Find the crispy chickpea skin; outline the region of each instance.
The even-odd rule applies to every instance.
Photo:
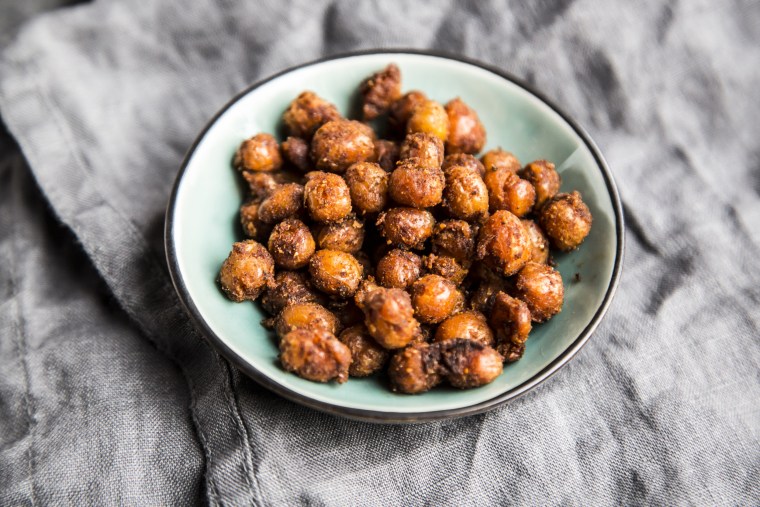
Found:
[[[264,246],[252,239],[234,243],[231,252],[222,265],[219,275],[219,281],[223,291],[230,300],[237,302],[241,302],[245,300],[256,300],[261,293],[274,279],[274,260]]]
[[[399,156],[399,161],[414,159],[417,166],[424,168],[441,168],[444,158],[444,144],[439,138],[431,134],[423,132],[416,132],[407,135],[401,146]]]
[[[401,97],[401,74],[399,68],[394,64],[389,64],[386,68],[364,80],[360,85],[359,90],[362,97],[362,115],[364,121],[370,121],[387,112],[391,104]]]
[[[429,254],[423,258],[423,265],[427,273],[439,275],[453,282],[454,284],[459,285],[464,281],[468,273],[468,269],[459,264],[454,258],[445,256],[439,256],[435,254]]]
[[[479,160],[472,155],[464,153],[453,153],[445,156],[442,166],[442,168],[445,174],[447,173],[449,168],[457,166],[464,166],[479,173],[482,179],[485,173],[485,167]]]
[[[495,333],[496,349],[503,357],[506,362],[513,362],[521,358],[524,351],[526,341],[532,328],[530,311],[526,303],[520,299],[514,298],[503,292],[498,292],[494,298],[489,320],[491,326]]]
[[[283,116],[283,121],[291,136],[298,137],[308,140],[312,137],[319,127],[330,121],[341,119],[341,115],[335,106],[331,103],[323,99],[311,91],[305,91],[290,103]]]
[[[464,303],[464,296],[454,283],[440,275],[428,274],[415,281],[410,288],[410,292],[416,318],[421,322],[427,324],[435,324],[441,322],[451,315],[463,309]]]
[[[580,193],[576,191],[569,194],[565,193],[558,194],[544,205],[539,214],[539,223],[554,246],[563,251],[569,251],[578,247],[590,232],[592,223],[592,216],[589,209],[582,200]]]
[[[365,324],[370,335],[383,347],[387,349],[395,349],[404,347],[420,336],[420,324],[414,317],[414,311],[409,294],[401,289],[380,287],[369,281],[364,281],[355,298],[357,304],[365,314]]]
[[[302,268],[307,265],[316,248],[315,242],[310,230],[303,222],[297,219],[285,219],[274,227],[268,241],[268,249],[278,267],[291,270]]]
[[[547,237],[535,221],[526,219],[522,219],[521,221],[530,239],[531,249],[531,261],[541,264],[547,264],[549,259],[550,250],[549,249],[549,242]]]
[[[488,384],[497,378],[503,371],[502,357],[496,350],[482,342],[464,339],[446,340],[440,343],[441,351],[441,358],[440,363],[446,379],[453,387],[464,389],[473,388]]]
[[[319,249],[337,250],[353,254],[358,253],[362,247],[365,235],[364,223],[354,215],[350,215],[340,221],[326,224],[317,227],[316,242]]]
[[[288,183],[279,186],[274,189],[267,198],[262,201],[259,210],[259,219],[265,223],[272,224],[296,215],[301,211],[303,207],[304,187],[297,183]]]
[[[427,100],[427,96],[422,91],[414,90],[407,93],[397,100],[392,103],[389,109],[388,119],[390,128],[401,133],[405,132],[408,121],[411,117],[415,108]]]
[[[346,217],[352,210],[350,191],[344,179],[339,175],[317,171],[306,174],[308,180],[305,184],[303,198],[305,206],[312,220],[323,223],[328,222],[338,221]]]
[[[254,201],[243,204],[240,208],[240,219],[241,225],[246,236],[253,239],[262,239],[271,230],[271,226],[263,223],[259,218],[259,211],[260,203]]]
[[[289,136],[281,145],[282,152],[286,160],[294,167],[303,172],[307,172],[312,169],[309,154],[309,143],[302,138]]]
[[[526,180],[522,179],[511,169],[493,167],[487,170],[484,179],[488,191],[489,207],[491,211],[507,210],[520,217],[524,216],[532,210],[535,203],[536,195],[533,185]]]
[[[444,193],[444,206],[453,217],[468,221],[478,220],[488,215],[489,205],[489,194],[486,185],[478,172],[464,166],[453,166],[448,168],[445,178],[446,182]]]
[[[340,173],[344,173],[351,165],[356,163],[375,160],[375,135],[370,127],[362,123],[351,120],[335,120],[324,124],[315,133],[311,143],[310,155],[318,170]]]
[[[443,171],[439,168],[421,167],[416,164],[416,159],[408,159],[400,162],[390,175],[388,188],[390,197],[398,204],[421,209],[432,207],[440,203],[442,199],[445,183]]]
[[[420,277],[421,272],[422,262],[419,256],[411,252],[398,249],[393,249],[380,259],[377,264],[376,271],[376,278],[379,284],[388,288],[395,288],[406,289],[415,281]]]
[[[386,172],[391,172],[395,167],[398,160],[399,160],[400,150],[399,146],[393,141],[380,139],[375,141],[375,157],[379,166]]]
[[[292,304],[283,308],[273,321],[273,327],[277,335],[281,338],[292,331],[298,329],[308,329],[325,331],[335,335],[341,330],[341,325],[339,319],[331,312],[321,305],[313,302],[305,302]]]
[[[353,296],[358,287],[363,275],[363,267],[350,253],[334,250],[319,250],[312,257],[309,263],[309,272],[316,287],[326,294],[344,298]]]
[[[328,382],[333,379],[340,383],[347,382],[352,358],[350,349],[336,338],[333,334],[320,330],[301,328],[284,335],[279,344],[281,363],[284,369],[308,380],[319,382]]]
[[[379,345],[370,335],[365,325],[360,324],[345,329],[338,337],[340,341],[348,347],[351,352],[352,360],[349,370],[349,375],[355,377],[366,377],[380,370],[387,362],[389,355],[388,351]]]
[[[412,249],[423,249],[426,241],[433,233],[435,220],[431,212],[412,208],[400,207],[391,209],[380,214],[377,221],[377,225],[381,234],[389,244]]]
[[[389,175],[378,163],[362,162],[353,165],[349,167],[345,174],[345,179],[349,189],[351,201],[353,206],[358,212],[363,214],[380,212],[386,206],[388,197],[388,185]]]
[[[479,231],[476,253],[476,258],[505,276],[511,276],[521,269],[529,261],[532,250],[529,237],[518,217],[508,211],[501,210],[491,215]]]
[[[427,391],[441,382],[442,378],[439,372],[440,352],[440,346],[432,345],[425,343],[416,343],[396,353],[391,360],[388,371],[392,391],[410,394],[415,394]]]
[[[498,148],[487,152],[481,157],[481,161],[486,171],[502,169],[506,169],[515,172],[519,171],[521,168],[521,164],[515,155],[510,152]]]
[[[471,294],[469,304],[470,308],[486,315],[490,315],[496,295],[500,292],[507,290],[509,284],[507,280],[498,275],[493,277],[488,277],[480,281],[476,289]]]
[[[433,253],[438,255],[451,257],[463,264],[469,264],[474,257],[477,234],[475,227],[462,220],[445,220],[436,224],[434,233],[431,241]]]
[[[303,273],[290,271],[280,271],[275,276],[273,284],[265,291],[261,298],[261,304],[265,311],[271,315],[276,315],[286,307],[292,305],[300,303],[323,303],[324,297],[316,291]]]
[[[443,106],[438,102],[431,100],[425,100],[414,108],[412,114],[407,123],[406,132],[408,134],[416,132],[425,132],[433,135],[445,142],[448,138],[450,130],[449,118]]]
[[[486,131],[476,112],[466,104],[459,98],[456,98],[446,103],[445,108],[449,119],[450,129],[448,138],[446,142],[446,149],[447,153],[466,153],[471,154],[478,153],[484,146],[486,142]]]
[[[480,342],[486,345],[493,346],[494,342],[494,335],[488,324],[486,317],[480,312],[469,310],[449,317],[440,324],[437,329],[435,334],[434,341],[439,342],[461,338]]]
[[[265,171],[274,171],[278,169],[282,166],[282,159],[276,139],[270,134],[264,133],[260,133],[242,142],[242,143],[235,155],[233,165],[239,170],[258,172]]]
[[[257,172],[245,171],[241,174],[248,184],[251,195],[255,200],[262,200],[266,197],[283,182],[278,180],[276,176],[271,173],[265,172]]]
[[[559,174],[555,169],[555,165],[551,162],[544,160],[539,160],[530,163],[523,169],[519,173],[520,177],[530,182],[533,186],[536,194],[535,209],[539,209],[550,199],[558,193],[561,185],[561,178]]]
[[[564,298],[564,288],[560,273],[555,269],[547,265],[530,262],[518,272],[515,281],[516,295],[527,304],[534,322],[544,322],[561,311]]]

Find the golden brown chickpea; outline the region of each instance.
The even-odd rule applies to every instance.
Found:
[[[483,261],[486,265],[498,271],[505,276],[510,276],[518,271],[529,261],[532,250],[529,237],[518,217],[508,211],[501,210],[491,215],[479,231],[476,253],[476,258]]]
[[[396,168],[390,175],[388,188],[391,199],[402,205],[422,209],[432,207],[441,202],[445,184],[445,179],[442,170],[438,168],[424,168],[417,165],[415,159],[401,160]]]
[[[516,295],[527,304],[534,322],[544,322],[561,311],[564,297],[564,288],[560,273],[555,269],[547,265],[530,262],[518,272],[515,281]]]
[[[306,174],[308,180],[304,187],[304,203],[312,220],[323,223],[328,222],[338,221],[346,217],[352,211],[350,191],[344,179],[340,175],[316,171]]]
[[[427,273],[439,275],[451,281],[457,285],[462,284],[468,273],[468,269],[459,264],[456,260],[451,257],[443,256],[439,256],[435,254],[431,254],[423,258],[423,265]]]
[[[438,102],[431,100],[426,100],[415,107],[407,123],[406,132],[408,134],[416,132],[425,132],[433,135],[445,142],[448,138],[450,129],[449,122],[449,118],[443,106]]]
[[[489,206],[491,211],[506,210],[511,212],[519,217],[526,216],[533,208],[536,196],[535,190],[529,182],[520,178],[514,171],[506,168],[492,168],[486,170],[484,181],[488,191]]]
[[[283,220],[274,227],[268,241],[268,249],[278,267],[291,270],[302,268],[307,265],[316,248],[315,242],[309,229],[301,220],[291,218]]]
[[[563,251],[569,251],[578,247],[590,232],[592,223],[592,216],[589,209],[582,200],[580,193],[576,191],[569,194],[565,193],[558,194],[543,206],[539,214],[539,223],[555,247]]]
[[[439,323],[451,315],[463,309],[464,303],[464,296],[454,283],[440,275],[430,274],[422,277],[412,284],[410,291],[416,318],[422,323],[431,324]]]
[[[280,178],[276,177],[279,173],[257,172],[245,171],[241,174],[249,185],[249,189],[253,199],[259,201],[265,198],[281,184]]]
[[[493,346],[494,342],[494,338],[493,333],[488,325],[485,315],[477,311],[469,310],[449,317],[440,324],[437,329],[435,334],[434,341],[439,342],[460,338],[469,340],[478,341],[486,345]]]
[[[520,162],[515,155],[499,148],[487,152],[480,158],[486,172],[494,170],[506,169],[515,172],[519,171],[522,168]]]
[[[289,183],[277,186],[261,203],[258,211],[260,220],[265,223],[272,224],[282,221],[286,218],[295,216],[299,214],[303,207],[304,187],[297,183]]]
[[[398,249],[393,249],[380,259],[377,264],[376,273],[376,277],[379,284],[388,288],[395,288],[406,289],[415,281],[420,277],[422,262],[419,256],[411,252]]]
[[[411,117],[415,108],[427,100],[427,96],[421,91],[414,90],[409,92],[391,104],[389,111],[389,124],[391,128],[397,132],[405,132],[408,121]]]
[[[422,393],[429,390],[441,382],[442,378],[439,372],[440,348],[436,345],[430,345],[426,343],[416,343],[396,353],[391,360],[388,371],[392,391],[410,394]]]
[[[331,312],[321,305],[313,302],[297,303],[284,307],[274,320],[273,326],[277,335],[281,338],[292,331],[298,329],[308,329],[325,331],[335,335],[341,330],[341,325],[339,319]]]
[[[309,145],[307,141],[301,138],[289,136],[281,145],[281,148],[286,160],[288,160],[293,167],[303,172],[307,172],[313,168],[309,156]]]
[[[291,136],[298,137],[308,140],[312,137],[319,127],[330,121],[341,119],[341,115],[333,104],[323,99],[311,91],[305,91],[292,101],[288,108],[283,115],[283,120]]]
[[[414,159],[416,166],[423,168],[432,168],[436,169],[441,168],[444,158],[444,144],[439,138],[431,134],[423,132],[416,132],[407,135],[400,148],[399,159],[401,161]]]
[[[250,238],[260,240],[265,239],[271,230],[271,226],[262,222],[259,218],[259,211],[260,203],[255,201],[243,204],[240,209],[240,220],[245,235]]]
[[[487,216],[489,208],[489,197],[486,185],[478,172],[464,166],[453,166],[448,168],[445,179],[446,183],[444,194],[444,206],[453,217],[468,221],[479,220]]]
[[[379,287],[371,281],[364,281],[355,298],[357,304],[365,314],[365,324],[371,336],[382,346],[387,349],[394,349],[404,347],[420,336],[420,324],[414,317],[414,312],[409,294],[401,289]]]
[[[376,213],[384,209],[387,202],[389,174],[376,163],[366,162],[362,162],[353,165],[346,170],[345,179],[349,188],[352,205],[361,214]]]
[[[463,339],[446,340],[440,343],[441,351],[440,365],[446,379],[452,386],[462,389],[473,388],[488,384],[497,378],[503,372],[502,356],[493,348],[478,341]]]
[[[364,121],[370,121],[387,112],[391,104],[401,97],[401,74],[399,68],[394,64],[389,64],[385,69],[372,75],[361,83],[359,90],[362,97],[362,115]]]
[[[319,250],[312,257],[309,263],[309,272],[316,287],[323,292],[330,295],[344,298],[353,296],[358,287],[363,275],[363,267],[350,253],[334,250]]]
[[[317,244],[320,249],[337,250],[350,253],[355,254],[361,249],[365,235],[364,225],[362,221],[358,219],[354,215],[350,215],[340,221],[321,225],[317,227],[317,231],[315,235]]]
[[[306,329],[297,329],[284,336],[279,344],[280,354],[280,360],[284,369],[308,380],[319,382],[328,382],[334,379],[339,383],[343,383],[348,380],[349,370],[352,358],[350,349],[342,343],[332,334],[322,330]]]
[[[352,360],[349,370],[349,375],[355,377],[366,377],[380,370],[387,362],[389,355],[388,351],[379,345],[370,335],[365,325],[360,324],[346,329],[339,335],[339,340],[348,347],[351,352]]]
[[[551,162],[544,160],[539,160],[529,164],[519,172],[520,177],[526,180],[532,184],[535,190],[536,196],[535,209],[541,209],[542,205],[558,193],[561,185],[561,178],[555,169],[555,165]]]
[[[448,115],[450,127],[450,131],[446,144],[446,149],[447,153],[466,153],[471,154],[478,153],[484,146],[486,142],[486,131],[476,112],[466,104],[459,98],[455,98],[446,104],[445,109]]]
[[[445,175],[450,167],[460,166],[464,166],[478,173],[482,178],[485,173],[485,167],[479,160],[472,155],[463,153],[453,153],[445,156],[442,166]]]
[[[260,133],[242,142],[242,143],[235,155],[233,165],[239,170],[252,171],[256,172],[265,171],[273,171],[279,169],[282,165],[282,159],[277,141],[272,135],[265,133]]]
[[[375,140],[375,157],[379,166],[388,173],[395,169],[396,164],[399,159],[400,149],[398,145],[394,142],[389,140],[381,140]]]
[[[377,221],[377,225],[381,234],[386,240],[388,244],[411,249],[424,249],[425,241],[432,235],[435,222],[432,213],[420,209],[399,207],[390,209],[380,214]]]
[[[496,349],[503,357],[506,362],[514,362],[522,356],[525,342],[528,338],[532,326],[530,312],[526,303],[503,292],[499,292],[495,295],[489,321],[492,328],[495,332]]]
[[[531,249],[531,261],[541,264],[547,264],[549,259],[549,241],[539,226],[533,220],[523,219],[521,221],[530,239]]]
[[[253,240],[240,241],[232,244],[232,250],[220,269],[219,280],[222,289],[226,296],[233,301],[256,300],[261,293],[274,280],[274,260],[264,246]]]
[[[261,298],[261,303],[266,312],[272,315],[278,315],[285,307],[301,303],[323,303],[325,298],[315,290],[304,274],[300,272],[286,271],[280,271],[275,276],[272,286],[268,287]]]
[[[324,124],[315,133],[311,144],[310,155],[316,166],[320,170],[343,174],[351,165],[356,163],[375,160],[375,135],[370,127],[360,122],[349,120],[335,120]]]
[[[460,263],[467,266],[472,260],[474,255],[477,235],[476,229],[468,223],[462,220],[445,220],[440,222],[436,225],[434,234],[431,242],[433,253],[442,256],[452,257]]]

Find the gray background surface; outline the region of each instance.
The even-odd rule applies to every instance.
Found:
[[[760,245],[760,3],[747,1],[613,2],[570,1],[512,2],[270,2],[109,0],[33,15],[57,2],[6,2],[0,20],[0,115],[8,131],[0,141],[0,505],[66,504],[461,505],[508,504],[758,504],[760,473],[759,421]],[[433,48],[476,58],[528,79],[577,118],[598,142],[618,182],[625,206],[628,244],[621,287],[606,319],[577,358],[542,387],[498,410],[465,419],[417,426],[379,426],[347,421],[299,407],[260,388],[218,357],[188,324],[169,282],[163,259],[162,224],[168,192],[185,150],[213,112],[244,85],[294,64],[338,52],[371,47]]]

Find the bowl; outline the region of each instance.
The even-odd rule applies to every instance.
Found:
[[[499,69],[462,58],[414,51],[388,51],[382,50],[334,56],[288,69],[248,87],[228,102],[208,123],[187,153],[171,193],[166,217],[165,242],[169,270],[179,297],[190,318],[212,346],[247,375],[283,397],[315,409],[355,419],[377,422],[415,422],[437,420],[479,413],[509,401],[540,384],[566,364],[588,340],[608,308],[620,277],[624,243],[621,205],[614,180],[598,148],[580,126],[536,90]],[[562,191],[579,190],[595,218],[591,232],[579,250],[555,256],[565,287],[564,310],[546,323],[534,326],[523,359],[506,366],[503,374],[492,383],[470,391],[439,387],[420,395],[406,395],[390,392],[383,376],[349,380],[345,385],[312,383],[282,370],[273,336],[259,324],[265,316],[257,303],[234,303],[225,298],[214,281],[232,243],[242,238],[237,214],[244,190],[230,162],[241,141],[259,132],[279,133],[282,114],[292,99],[307,88],[337,105],[347,115],[355,100],[359,81],[393,61],[401,68],[404,90],[420,89],[442,103],[458,95],[477,111],[488,132],[487,150],[500,146],[516,154],[522,162],[545,158],[554,162],[562,177]]]

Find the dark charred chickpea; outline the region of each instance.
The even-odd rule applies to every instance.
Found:
[[[482,179],[485,173],[485,167],[479,160],[472,155],[463,153],[453,153],[445,156],[442,166],[445,175],[450,167],[460,166],[464,166],[479,173]]]
[[[468,269],[457,262],[454,258],[445,256],[439,256],[435,254],[430,254],[423,258],[423,265],[427,273],[439,275],[451,281],[457,285],[462,284],[468,273]]]
[[[530,311],[526,303],[520,299],[514,298],[503,292],[498,292],[494,297],[493,303],[489,319],[489,323],[495,333],[496,349],[503,357],[506,362],[513,362],[520,359],[524,351],[524,345],[532,328]]]
[[[559,191],[561,184],[561,177],[555,169],[555,165],[551,162],[544,160],[539,160],[530,163],[523,169],[519,173],[520,177],[530,182],[533,186],[536,194],[535,209],[540,209],[547,201],[555,196]]]
[[[522,219],[521,221],[530,239],[531,249],[531,261],[541,264],[547,264],[549,259],[549,241],[537,223],[532,220]]]
[[[440,324],[436,331],[434,339],[437,342],[456,339],[458,338],[478,341],[486,345],[493,346],[494,342],[494,336],[489,326],[485,315],[477,311],[469,310],[449,317]]]
[[[390,209],[380,214],[377,221],[377,225],[381,234],[386,240],[388,244],[411,249],[424,249],[425,241],[432,235],[435,222],[433,215],[429,211],[412,208],[399,207]]]
[[[352,210],[350,191],[344,179],[340,175],[316,171],[306,174],[308,180],[304,187],[304,203],[312,220],[323,223],[328,222],[338,221],[346,217]]]
[[[372,282],[364,281],[355,298],[357,304],[365,314],[365,324],[371,336],[383,347],[387,349],[395,349],[404,347],[420,336],[420,324],[414,317],[414,311],[409,294],[401,289],[379,287]]]
[[[399,68],[394,64],[389,64],[386,68],[364,80],[360,85],[359,90],[362,97],[362,115],[364,121],[370,121],[387,112],[391,104],[401,97],[401,74]]]
[[[415,108],[427,100],[427,96],[421,91],[414,90],[407,93],[390,105],[388,118],[390,127],[397,132],[405,133],[407,124]]]
[[[407,134],[418,132],[425,132],[433,135],[445,142],[448,138],[450,129],[449,124],[449,118],[443,106],[438,102],[431,100],[426,100],[415,107],[407,123],[406,130]]]
[[[324,124],[317,131],[312,139],[310,151],[311,158],[314,162],[317,169],[337,173],[344,173],[351,165],[356,163],[375,160],[375,135],[370,127],[360,122],[349,120],[335,120]]]
[[[349,375],[355,377],[365,377],[373,374],[381,369],[387,362],[389,355],[388,351],[379,345],[370,335],[365,325],[361,324],[345,329],[338,337],[340,341],[348,347],[351,352],[352,360],[349,370]]]
[[[438,346],[425,343],[417,343],[398,352],[392,357],[388,371],[392,391],[410,394],[415,394],[427,391],[441,382],[442,378],[439,372],[440,350]]]
[[[273,190],[266,199],[263,200],[259,208],[259,218],[263,223],[273,224],[286,218],[295,216],[299,214],[303,208],[304,187],[296,182],[280,185]]]
[[[422,323],[431,324],[439,323],[451,315],[463,309],[464,303],[464,296],[454,283],[439,275],[430,274],[422,277],[412,284],[410,291],[416,318]]]
[[[282,337],[279,345],[280,353],[280,360],[285,370],[292,372],[305,379],[318,382],[328,382],[334,379],[339,383],[343,383],[348,380],[349,370],[352,358],[350,349],[342,343],[332,334],[322,330],[306,329],[297,329]]]
[[[421,209],[432,207],[440,203],[442,199],[445,183],[444,174],[440,168],[419,167],[414,159],[408,159],[399,162],[396,169],[390,174],[388,190],[390,198],[399,204]]]
[[[438,344],[441,348],[441,369],[447,381],[454,387],[462,389],[473,388],[488,384],[497,378],[503,370],[502,356],[493,348],[478,341],[463,339],[446,340]]]
[[[436,224],[432,242],[432,252],[438,255],[451,257],[463,264],[469,264],[473,260],[475,249],[477,234],[476,229],[464,220],[445,220]]]
[[[554,246],[563,251],[569,251],[578,247],[588,235],[591,229],[592,221],[592,216],[589,209],[583,201],[579,192],[575,191],[569,194],[565,193],[558,194],[543,206],[539,214],[539,223]]]
[[[291,270],[302,268],[307,265],[316,248],[315,242],[309,229],[303,222],[297,219],[285,219],[274,227],[268,241],[268,249],[278,267]]]
[[[479,173],[465,166],[454,166],[448,168],[445,178],[446,184],[444,192],[444,206],[453,217],[468,221],[479,220],[488,215],[489,199],[488,190]]]
[[[399,158],[400,148],[395,142],[388,140],[381,140],[375,140],[375,157],[379,166],[385,171],[389,173],[394,169]]]
[[[422,262],[419,256],[411,252],[398,249],[393,249],[380,259],[377,264],[376,273],[376,277],[379,284],[388,288],[395,288],[406,289],[415,281],[420,277],[421,272]]]
[[[351,201],[354,207],[358,212],[363,214],[380,212],[385,207],[388,199],[388,184],[389,176],[387,172],[376,163],[367,162],[363,162],[352,165],[346,172],[345,177],[350,193]]]
[[[274,280],[274,260],[264,246],[252,239],[234,243],[231,251],[221,268],[219,275],[219,281],[222,289],[226,296],[233,301],[256,300],[261,293]]]
[[[522,166],[516,156],[510,152],[498,148],[487,152],[480,158],[486,172],[487,171],[505,169],[515,172],[519,171]]]
[[[519,218],[508,211],[500,210],[490,216],[479,231],[476,253],[476,258],[483,261],[486,265],[498,271],[505,276],[511,276],[521,269],[529,260],[532,250],[529,237]]]
[[[307,172],[313,168],[309,157],[309,145],[307,141],[301,138],[289,136],[281,145],[281,149],[286,160],[295,168],[302,172]]]
[[[280,271],[275,276],[274,282],[264,293],[261,298],[261,303],[266,312],[272,315],[277,315],[287,306],[302,303],[323,303],[324,297],[316,291],[303,273],[290,271]]]
[[[561,311],[564,298],[564,288],[560,273],[555,269],[547,265],[530,262],[518,272],[515,281],[516,295],[527,304],[534,322],[544,322]]]
[[[311,91],[305,91],[292,101],[288,108],[283,115],[283,120],[291,136],[298,137],[309,140],[320,126],[330,121],[341,119],[341,115],[333,104],[323,99]]]
[[[313,302],[305,302],[292,304],[283,308],[274,320],[274,329],[277,335],[281,338],[290,332],[297,329],[305,329],[320,330],[328,332],[332,334],[336,334],[342,329],[338,318],[331,312],[321,305]]]
[[[520,217],[524,216],[532,210],[535,203],[536,194],[532,184],[521,178],[511,169],[503,168],[492,168],[486,170],[484,181],[488,191],[489,207],[491,211],[507,210]]]
[[[315,287],[329,295],[345,298],[354,295],[363,276],[363,267],[350,253],[334,250],[319,250],[312,257],[309,263],[309,272]]]
[[[449,120],[450,130],[446,146],[447,153],[466,153],[471,154],[478,153],[484,146],[486,142],[486,131],[476,112],[466,104],[459,98],[455,98],[447,103],[445,107]]]
[[[362,247],[365,235],[364,223],[353,215],[349,215],[341,221],[325,224],[318,226],[318,231],[315,236],[318,248],[323,249],[336,250],[356,254]]]
[[[235,155],[233,165],[240,170],[257,172],[266,171],[274,171],[278,169],[282,166],[282,159],[277,141],[272,135],[264,133],[260,133],[242,142],[242,143]]]
[[[440,138],[428,133],[422,132],[416,132],[407,135],[401,146],[399,156],[399,161],[414,159],[416,167],[440,169],[444,159],[444,145]]]

